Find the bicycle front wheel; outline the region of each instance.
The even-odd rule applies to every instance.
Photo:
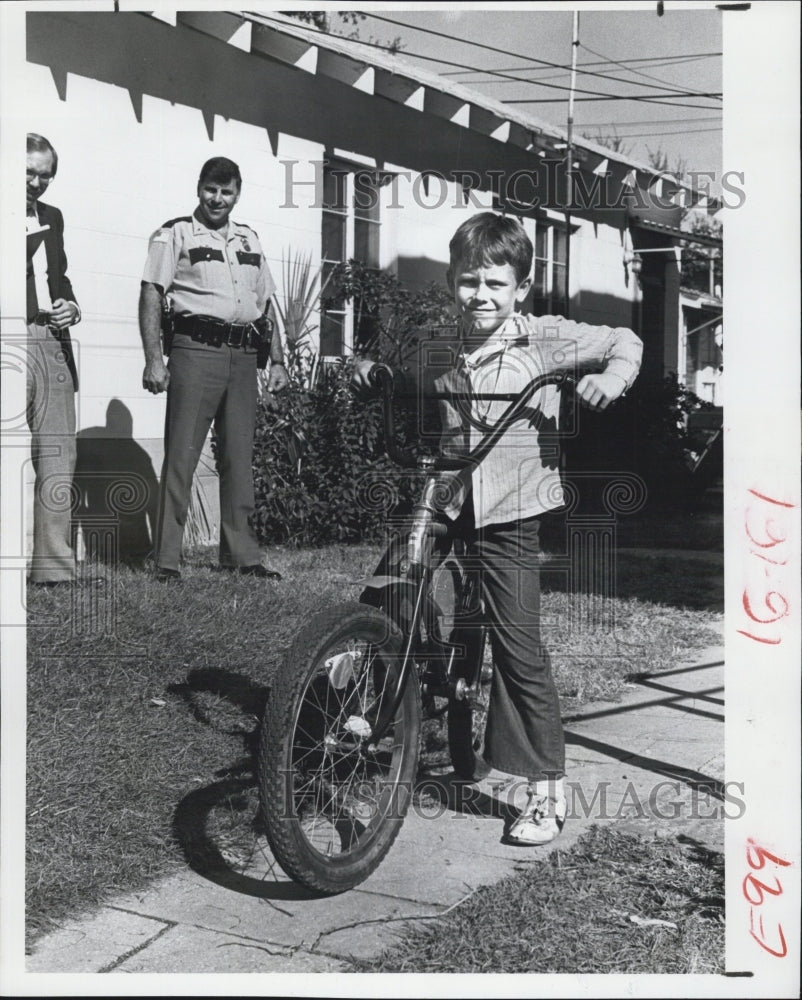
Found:
[[[362,882],[383,861],[400,829],[410,802],[418,761],[420,725],[420,692],[415,671],[410,671],[395,718],[387,720],[402,665],[401,634],[381,610],[350,602],[315,615],[297,637],[272,687],[262,725],[259,753],[259,781],[262,809],[268,840],[278,862],[294,880],[315,891],[327,894],[340,893]],[[386,720],[388,724],[377,742],[373,733]]]

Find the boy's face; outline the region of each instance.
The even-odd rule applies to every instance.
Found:
[[[448,275],[455,295],[455,304],[460,314],[477,333],[490,334],[496,331],[515,310],[515,306],[523,301],[528,292],[531,282],[529,276],[519,283],[513,267],[509,263],[501,265],[491,265],[463,269],[459,267]]]

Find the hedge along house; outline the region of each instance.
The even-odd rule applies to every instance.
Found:
[[[59,174],[50,194],[65,216],[70,274],[84,314],[76,331],[81,379],[78,407],[80,474],[101,493],[114,477],[132,473],[148,483],[150,508],[128,512],[130,529],[144,539],[160,463],[165,400],[148,395],[141,387],[142,356],[137,325],[137,301],[149,234],[166,220],[192,211],[199,167],[211,155],[227,155],[241,166],[244,191],[233,216],[257,229],[282,293],[283,260],[305,253],[325,271],[351,256],[413,285],[445,279],[449,237],[469,214],[489,208],[519,215],[537,249],[531,310],[637,329],[645,343],[643,377],[657,378],[679,368],[680,286],[676,247],[687,236],[678,229],[682,208],[695,198],[691,189],[583,138],[568,149],[565,133],[366,44],[326,34],[279,14],[249,15],[224,12],[29,12],[26,19],[26,62],[18,86],[25,95],[25,129],[47,135],[59,152]],[[347,306],[322,314],[316,344],[322,357],[349,354],[354,342],[353,318]],[[208,460],[199,479],[214,507],[213,462]]]

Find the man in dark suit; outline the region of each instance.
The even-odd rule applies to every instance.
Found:
[[[34,507],[34,541],[30,581],[39,586],[69,585],[75,578],[75,559],[71,541],[72,482],[76,459],[74,394],[79,382],[68,328],[80,321],[81,314],[69,279],[63,237],[64,224],[61,211],[39,201],[56,174],[58,157],[48,139],[30,132],[27,137],[26,198],[27,214],[27,273],[26,278],[28,349],[27,394],[27,417],[32,436],[32,457],[36,477]]]

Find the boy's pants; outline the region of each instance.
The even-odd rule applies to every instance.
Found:
[[[558,693],[552,676],[550,657],[542,643],[540,634],[539,519],[531,518],[521,521],[485,526],[477,531],[472,524],[471,510],[463,512],[457,524],[458,533],[469,543],[469,554],[478,557],[481,566],[482,592],[495,665],[485,733],[485,760],[500,771],[534,780],[555,779],[564,776],[565,750]]]

